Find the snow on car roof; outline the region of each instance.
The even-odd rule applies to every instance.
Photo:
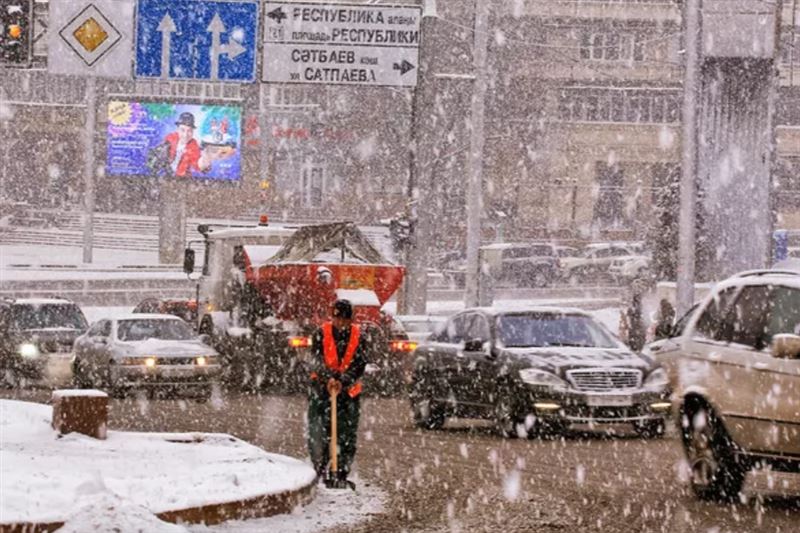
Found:
[[[478,310],[492,314],[519,313],[540,313],[580,315],[589,317],[590,315],[582,309],[567,307],[544,306],[532,304],[524,302],[515,303],[509,302],[504,302],[502,306],[493,305],[486,307],[480,307],[470,308],[466,310]]]
[[[21,298],[19,299],[15,299],[10,302],[14,305],[18,305],[20,304],[27,305],[49,305],[60,304],[71,305],[75,303],[70,300],[62,298]]]
[[[150,320],[154,319],[173,320],[183,320],[178,317],[174,315],[168,314],[154,314],[140,313],[128,313],[130,314],[119,315],[113,319],[117,321],[128,320]]]
[[[493,243],[487,245],[481,246],[481,249],[488,250],[503,250],[511,248],[520,247],[525,247],[530,246],[530,244],[524,243]]]
[[[748,271],[740,273],[718,283],[712,292],[717,293],[727,288],[740,286],[763,285],[780,285],[800,289],[800,272],[788,270],[763,270],[761,271]]]

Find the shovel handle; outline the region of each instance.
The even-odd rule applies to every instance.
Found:
[[[337,398],[338,394],[330,394],[331,404],[331,424],[330,447],[329,451],[331,459],[332,472],[335,474],[338,470],[337,443],[338,439],[337,422]]]

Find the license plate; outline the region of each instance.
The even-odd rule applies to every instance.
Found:
[[[601,395],[596,396],[587,396],[587,404],[590,406],[610,407],[633,406],[632,395]]]

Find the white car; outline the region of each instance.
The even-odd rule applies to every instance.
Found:
[[[73,379],[78,387],[105,387],[115,394],[121,395],[132,388],[193,390],[202,398],[209,397],[214,383],[221,371],[219,354],[199,338],[187,323],[174,315],[137,313],[112,319],[101,320],[92,325],[87,332],[75,341],[73,365]]]
[[[615,258],[608,267],[608,272],[615,278],[619,280],[631,279],[645,275],[649,272],[651,263],[651,258],[644,255],[634,255]]]
[[[675,350],[659,349],[658,358],[669,374],[674,404],[691,473],[691,485],[697,496],[703,499],[737,500],[748,470],[757,466],[796,472],[800,467],[800,272],[772,270],[743,273],[718,284],[691,315],[682,334],[674,341],[677,345]]]
[[[400,322],[409,340],[418,343],[420,343],[428,339],[431,335],[445,324],[447,318],[442,316],[420,315],[402,315],[396,317]]]
[[[562,275],[566,278],[580,278],[609,272],[609,268],[616,259],[629,258],[637,255],[624,245],[609,243],[597,243],[586,246],[582,255],[578,257],[561,257],[560,264],[562,268]]]

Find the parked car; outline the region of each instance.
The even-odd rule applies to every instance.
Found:
[[[139,303],[133,310],[133,313],[162,314],[170,314],[181,318],[194,327],[197,323],[198,316],[197,307],[197,301],[194,299],[148,298]]]
[[[169,314],[131,314],[112,319],[104,319],[93,324],[89,330],[75,341],[75,356],[73,362],[73,374],[76,387],[108,388],[114,395],[123,395],[131,389],[164,390],[177,390],[193,392],[203,398],[208,398],[221,370],[219,354],[201,339],[183,320]]]
[[[614,258],[608,268],[609,273],[616,281],[624,281],[648,276],[650,272],[650,268],[652,260],[649,256],[643,255],[633,255]]]
[[[798,395],[800,391],[800,273],[792,271],[754,271],[735,276],[717,285],[692,315],[677,342],[679,346],[667,367],[673,389],[683,443],[691,473],[690,482],[695,494],[702,499],[737,499],[747,472],[755,466],[797,472],[800,468],[800,413]]]
[[[652,359],[633,353],[610,332],[583,311],[540,307],[509,310],[480,308],[468,309],[450,318],[443,329],[417,348],[409,396],[415,422],[420,428],[440,428],[448,417],[467,417],[493,420],[499,432],[506,436],[524,436],[538,433],[557,433],[574,426],[598,427],[608,424],[630,424],[643,435],[662,435],[670,407],[666,374]]]
[[[86,331],[88,324],[80,308],[69,300],[57,298],[48,299],[0,299],[0,370],[7,383],[17,386],[26,380],[36,381],[43,380],[53,384],[59,384],[69,380],[73,345],[77,337]]]
[[[624,245],[611,243],[595,243],[585,246],[583,253],[580,257],[563,257],[560,262],[562,269],[561,274],[565,279],[580,280],[593,276],[609,274],[609,268],[616,258],[629,258],[638,255]]]
[[[554,247],[557,255],[559,258],[568,257],[578,257],[582,255],[582,251],[577,247],[569,246],[558,245]]]
[[[496,243],[481,247],[482,260],[488,267],[494,283],[505,283],[520,287],[544,287],[549,285],[558,277],[559,259],[554,245],[548,244]]]

